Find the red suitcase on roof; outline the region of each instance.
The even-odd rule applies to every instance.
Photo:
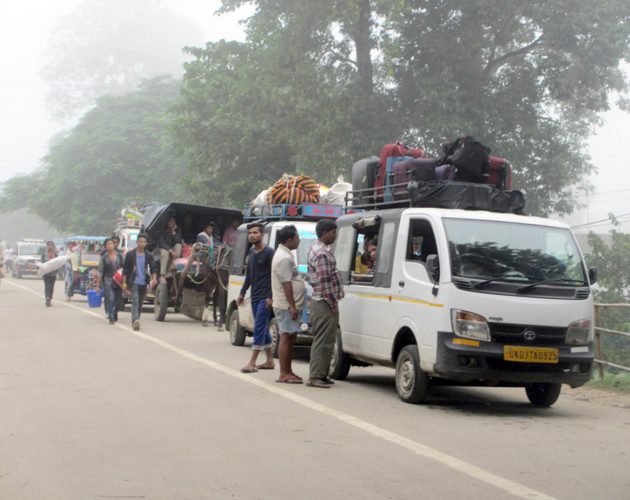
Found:
[[[510,163],[506,159],[498,157],[490,156],[489,159],[489,170],[487,183],[504,190],[511,190],[512,186],[512,168]]]
[[[377,197],[383,197],[383,188],[386,184],[386,179],[388,174],[387,169],[387,159],[391,157],[407,157],[422,158],[426,155],[423,150],[418,148],[410,148],[398,142],[391,144],[386,144],[382,149],[379,156],[379,165],[375,181],[374,187],[379,189],[376,190]]]

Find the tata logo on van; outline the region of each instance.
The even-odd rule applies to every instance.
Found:
[[[532,341],[534,341],[536,337],[536,333],[533,329],[529,328],[526,328],[523,332],[524,339],[531,342]]]

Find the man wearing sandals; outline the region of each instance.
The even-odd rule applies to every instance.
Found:
[[[336,261],[330,247],[335,241],[337,228],[336,223],[329,219],[321,219],[316,226],[316,233],[319,240],[309,249],[308,262],[308,270],[309,280],[313,288],[313,293],[310,308],[311,318],[314,334],[310,358],[310,375],[306,386],[321,388],[329,388],[334,382],[329,377],[330,363],[339,321],[338,302],[344,296],[340,273],[336,267]]]
[[[263,224],[256,222],[248,224],[248,241],[252,246],[248,255],[246,278],[236,303],[240,307],[244,302],[245,294],[251,285],[250,299],[254,317],[254,327],[252,349],[252,354],[248,363],[240,370],[244,373],[252,373],[262,369],[275,369],[272,354],[272,340],[269,331],[269,325],[272,303],[271,276],[271,265],[274,254],[274,250],[263,242]],[[265,351],[267,361],[256,366],[257,357],[261,351]]]
[[[280,375],[276,382],[295,384],[301,384],[303,379],[292,372],[292,359],[293,347],[297,334],[300,330],[299,309],[303,305],[305,288],[303,282],[299,279],[296,262],[292,251],[298,248],[300,241],[298,231],[294,225],[289,225],[281,228],[277,234],[279,245],[274,255],[272,263],[272,287],[274,315],[280,332],[278,353],[280,368]]]

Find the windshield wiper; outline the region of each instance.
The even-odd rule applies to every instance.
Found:
[[[501,280],[505,281],[509,281],[516,280],[520,281],[529,279],[520,273],[512,271],[508,271],[506,272],[495,275],[491,278],[476,283],[473,288],[477,289],[490,283]]]
[[[545,280],[523,286],[517,289],[517,293],[522,293],[530,289],[532,289],[540,285],[556,283],[560,283],[582,285],[586,285],[586,282],[582,280],[571,279],[567,278],[561,278],[555,279]]]

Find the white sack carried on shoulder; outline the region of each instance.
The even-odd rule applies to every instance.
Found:
[[[41,277],[45,274],[55,271],[64,266],[66,262],[70,260],[70,255],[62,255],[64,256],[59,256],[44,263],[38,263],[39,268],[36,276]]]

